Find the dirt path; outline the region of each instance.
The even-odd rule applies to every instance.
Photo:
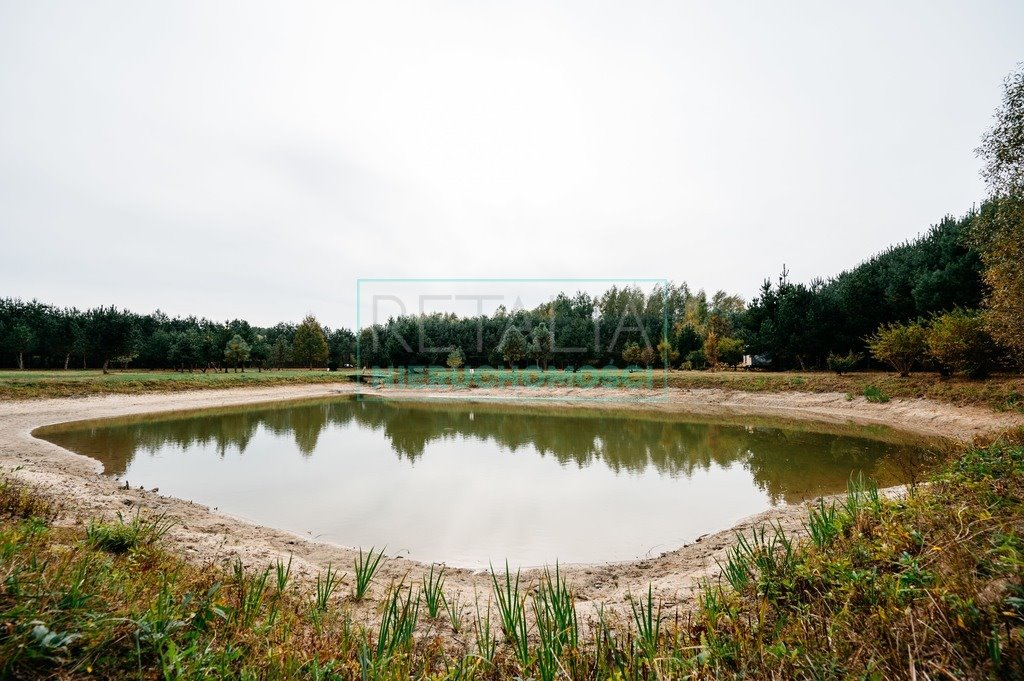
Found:
[[[356,386],[348,383],[157,394],[7,402],[0,403],[0,468],[30,482],[63,503],[71,522],[85,522],[91,518],[139,508],[158,513],[165,512],[178,523],[167,537],[172,549],[196,563],[219,563],[239,556],[248,565],[262,567],[280,557],[294,556],[296,573],[311,577],[330,562],[348,572],[343,589],[347,593],[355,551],[241,520],[197,504],[139,489],[125,489],[102,474],[100,463],[31,436],[36,427],[70,421],[354,393]],[[841,423],[883,424],[918,434],[965,440],[1024,425],[1024,416],[918,400],[895,400],[886,404],[871,404],[860,398],[849,400],[842,393],[745,393],[723,390],[678,390],[643,392],[603,389],[434,390],[368,389],[362,391],[389,397],[519,401],[530,397],[532,405],[555,404],[563,407],[633,409],[656,412],[713,415],[756,414]],[[630,563],[563,566],[563,571],[579,591],[583,613],[600,603],[619,610],[629,593],[645,591],[649,582],[669,607],[686,602],[701,577],[713,574],[716,561],[733,542],[734,534],[770,519],[797,533],[807,511],[801,504],[777,508],[661,556]],[[450,568],[445,590],[462,592],[468,618],[475,590],[485,598],[491,587],[489,574]],[[380,596],[389,581],[404,578],[419,581],[424,565],[397,558],[387,561],[376,581],[375,595]],[[375,599],[370,598],[356,610],[357,617],[373,618]],[[536,576],[536,570],[523,573],[527,581]]]

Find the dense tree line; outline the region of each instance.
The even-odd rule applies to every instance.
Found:
[[[113,307],[100,307],[84,311],[17,299],[0,299],[0,366],[23,368],[108,368],[112,366],[143,368],[173,368],[183,371],[242,370],[246,368],[325,367],[330,363],[350,364],[355,353],[355,335],[348,329],[331,329],[320,325],[309,316],[300,324],[281,323],[269,328],[256,327],[243,320],[219,322],[193,317],[171,317],[161,312],[139,314]]]
[[[959,307],[976,308],[983,299],[982,266],[978,253],[967,245],[966,236],[977,214],[972,212],[959,219],[947,217],[918,239],[891,248],[856,267],[828,280],[817,280],[809,284],[790,282],[786,271],[774,282],[768,280],[740,319],[740,335],[750,353],[770,355],[776,367],[823,368],[830,354],[862,353],[868,339],[882,324],[912,320]]]
[[[676,364],[676,360],[702,348],[709,333],[730,334],[745,306],[742,298],[719,292],[709,298],[703,291],[693,294],[685,284],[669,284],[645,291],[638,287],[611,287],[601,295],[560,293],[551,300],[532,309],[509,310],[501,305],[494,314],[469,317],[441,314],[396,317],[360,330],[360,363],[364,366],[521,366],[557,367],[649,365]]]
[[[957,220],[947,218],[916,241],[897,246],[832,279],[807,285],[790,283],[784,271],[777,283],[766,282],[759,296],[748,307],[740,297],[720,291],[711,296],[676,283],[646,291],[636,287],[612,287],[600,295],[562,293],[532,309],[498,309],[494,314],[472,317],[438,314],[398,317],[361,329],[359,343],[351,330],[325,328],[310,316],[298,325],[283,323],[263,329],[242,320],[219,322],[191,317],[170,317],[160,312],[144,315],[106,306],[85,311],[11,299],[0,299],[0,347],[3,366],[31,368],[106,367],[173,368],[183,371],[235,370],[356,364],[357,358],[363,366],[517,366],[563,367],[629,365],[701,368],[710,365],[737,365],[745,352],[771,356],[774,367],[824,367],[829,354],[865,351],[866,339],[884,323],[909,320],[942,310],[977,306],[982,298],[980,257],[964,245],[964,233],[974,215]]]
[[[108,367],[173,368],[183,371],[234,370],[355,364],[357,360],[364,366],[555,366],[681,366],[689,368],[739,364],[745,352],[770,357],[774,368],[825,368],[830,355],[867,355],[867,339],[883,325],[925,318],[938,312],[979,306],[984,298],[981,257],[967,245],[967,233],[978,216],[974,212],[960,219],[946,218],[917,240],[896,246],[833,278],[805,284],[790,282],[785,269],[776,282],[768,281],[748,307],[741,298],[721,291],[711,296],[674,283],[644,291],[638,287],[612,287],[600,295],[562,293],[532,309],[498,309],[494,314],[472,317],[438,314],[398,317],[361,329],[359,343],[351,330],[322,327],[312,316],[297,324],[281,323],[269,328],[256,327],[243,320],[219,322],[191,317],[170,317],[160,312],[142,315],[109,306],[84,311],[0,298],[0,361],[4,366],[30,368]]]
[[[219,322],[193,317],[171,318],[159,311],[145,316],[109,306],[82,311],[14,299],[0,299],[0,366],[26,368],[110,367],[175,368],[182,371],[235,370],[360,364],[364,366],[569,366],[737,366],[745,352],[762,358],[774,368],[830,368],[842,374],[870,356],[906,375],[915,366],[929,365],[943,372],[982,376],[998,358],[1024,357],[1024,69],[1007,77],[1002,103],[978,150],[989,195],[981,208],[958,219],[947,217],[918,239],[898,245],[831,279],[793,284],[785,269],[776,281],[766,280],[757,297],[747,306],[741,298],[721,291],[711,296],[674,283],[646,292],[636,287],[613,287],[600,295],[562,293],[531,310],[499,308],[493,315],[467,318],[441,314],[396,317],[360,330],[358,340],[350,329],[328,329],[309,316],[298,325],[281,323],[269,328],[257,328],[242,320]]]

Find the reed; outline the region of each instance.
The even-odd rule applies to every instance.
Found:
[[[512,647],[522,668],[527,668],[530,659],[525,602],[525,598],[520,592],[520,572],[518,569],[513,581],[507,560],[503,577],[500,581],[492,566],[491,574],[495,597],[502,630],[506,643]]]
[[[432,619],[436,619],[440,614],[444,604],[444,598],[443,589],[445,578],[445,567],[442,565],[438,566],[431,564],[428,573],[422,577],[421,591],[426,607],[428,616]],[[435,567],[439,568],[435,573]]]
[[[373,578],[381,565],[384,556],[383,549],[374,555],[374,547],[371,547],[368,553],[364,556],[363,550],[360,548],[354,564],[355,576],[354,598],[358,601],[362,600],[366,595],[372,583]]]
[[[642,649],[651,660],[655,657],[661,638],[661,630],[663,621],[662,614],[662,603],[659,599],[656,607],[653,595],[653,587],[649,584],[647,593],[646,600],[640,600],[630,597],[630,605],[638,643]]]
[[[91,521],[86,530],[87,537],[94,546],[111,553],[125,553],[138,548],[155,544],[174,526],[174,522],[168,519],[166,513],[146,518],[142,517],[140,510],[136,510],[135,514],[127,519],[119,511],[114,522]]]
[[[317,573],[315,597],[315,609],[320,612],[326,612],[329,606],[330,599],[340,583],[342,579],[337,571],[329,562],[324,573]]]

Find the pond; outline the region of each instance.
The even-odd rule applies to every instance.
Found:
[[[774,421],[753,416],[710,420],[704,417],[590,409],[524,407],[498,403],[416,402],[348,397],[66,424],[38,430],[36,435],[102,462],[106,474],[262,524],[345,546],[388,546],[388,554],[464,567],[510,564],[514,566],[621,561],[658,555],[776,505],[844,491],[851,474],[862,473],[882,486],[902,482],[926,445],[888,429]]]

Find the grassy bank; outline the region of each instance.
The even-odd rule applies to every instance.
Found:
[[[971,380],[963,377],[943,378],[934,373],[915,373],[908,377],[900,377],[894,373],[878,372],[856,372],[840,376],[830,372],[756,372],[734,371],[701,372],[693,371],[674,371],[669,374],[668,382],[671,387],[686,388],[720,388],[751,392],[783,392],[792,391],[845,393],[850,396],[880,395],[880,401],[895,398],[925,398],[941,402],[963,405],[986,406],[999,411],[1013,410],[1024,411],[1024,375],[997,375],[987,379]]]
[[[337,382],[347,380],[347,373],[318,370],[288,370],[259,372],[250,369],[243,373],[194,372],[113,370],[105,375],[99,370],[39,371],[0,371],[0,400],[71,397],[114,394],[133,394],[195,390]]]
[[[798,543],[768,527],[740,539],[723,565],[723,580],[706,586],[692,610],[667,610],[649,589],[636,593],[631,610],[579,622],[572,605],[578,594],[555,570],[537,582],[521,583],[516,575],[496,575],[491,593],[453,595],[444,585],[441,571],[417,584],[374,584],[371,559],[322,572],[314,586],[294,582],[284,562],[255,573],[236,567],[195,568],[163,549],[164,519],[143,516],[73,527],[54,522],[60,511],[10,479],[0,484],[0,673],[4,676],[310,678],[504,678],[641,679],[691,676],[914,678],[1020,676],[1024,669],[1024,447],[1002,444],[957,455],[931,482],[903,500],[885,500],[866,484],[853,484],[845,500],[821,506],[808,517],[809,539]],[[353,603],[366,588],[385,594],[375,622],[362,622],[352,614]]]
[[[866,396],[878,402],[898,398],[923,398],[960,405],[984,406],[1000,411],[1024,411],[1024,375],[1002,375],[983,380],[970,380],[963,378],[944,379],[933,373],[918,373],[906,378],[883,372],[858,372],[842,376],[827,372],[670,371],[667,375],[668,385],[673,388],[690,389],[708,388],[756,392],[839,392],[853,397]],[[165,371],[113,371],[107,376],[98,371],[0,371],[0,400],[6,400],[156,392],[334,382],[346,380],[352,370],[337,372],[293,370],[235,373],[184,373]],[[478,385],[496,387],[503,385],[585,386],[601,385],[607,387],[665,387],[666,374],[655,369],[650,376],[619,371],[575,374],[553,370],[543,374],[478,369],[471,380]],[[451,383],[441,375],[418,374],[396,379],[396,385],[408,381],[417,385]],[[462,374],[461,384],[468,382],[467,374]]]

